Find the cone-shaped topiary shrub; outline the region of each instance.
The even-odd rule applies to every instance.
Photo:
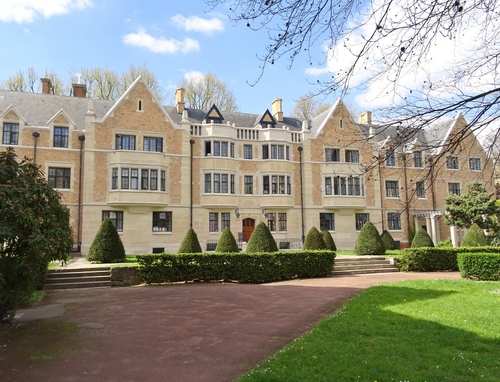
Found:
[[[304,250],[322,250],[326,249],[326,246],[322,236],[315,226],[313,226],[309,231],[306,236],[305,241],[303,247]]]
[[[324,229],[324,230],[321,231],[321,234],[325,243],[326,249],[333,251],[336,251],[337,249],[334,240],[329,231]]]
[[[246,251],[247,253],[264,252],[277,252],[278,248],[276,243],[272,235],[267,226],[264,222],[260,222],[255,229],[250,237],[248,242]]]
[[[178,253],[202,253],[202,251],[197,235],[193,229],[191,228],[190,227],[186,234],[181,243]]]
[[[434,244],[431,238],[423,227],[420,227],[418,231],[416,233],[411,244],[411,248],[426,247],[434,247]]]
[[[383,242],[386,249],[387,250],[393,250],[397,249],[397,248],[396,244],[391,234],[386,230],[385,229],[381,235],[382,242]]]
[[[483,231],[475,222],[469,229],[461,245],[461,246],[466,247],[471,247],[486,246],[490,245],[490,241]]]
[[[110,219],[106,218],[102,223],[92,243],[87,256],[87,261],[102,263],[110,263],[121,262],[125,260],[125,250],[120,237],[115,227]]]
[[[231,231],[227,226],[223,231],[219,240],[218,241],[215,251],[217,253],[232,253],[239,252],[239,249],[236,240],[233,235]]]
[[[369,220],[363,226],[356,241],[354,249],[354,253],[358,255],[381,255],[385,254],[386,249],[381,239],[377,229]]]

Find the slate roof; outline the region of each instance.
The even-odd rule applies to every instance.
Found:
[[[28,126],[47,126],[47,123],[62,109],[75,124],[77,130],[83,130],[85,127],[85,116],[89,103],[90,99],[85,98],[36,93],[10,91],[4,90],[0,90],[0,113],[5,112],[9,107],[13,106],[20,115],[21,118],[24,118]],[[93,99],[92,102],[97,118],[102,118],[113,105],[116,101],[100,100]]]

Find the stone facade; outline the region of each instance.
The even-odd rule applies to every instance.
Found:
[[[0,99],[0,122],[3,129],[1,149],[13,146],[20,157],[34,158],[49,180],[61,193],[71,212],[75,241],[85,255],[103,219],[109,216],[118,228],[127,253],[176,252],[188,228],[193,226],[204,249],[211,249],[225,226],[229,226],[237,240],[246,240],[259,221],[265,221],[282,248],[295,248],[312,226],[329,228],[339,249],[352,249],[362,224],[368,219],[381,231],[387,228],[402,247],[409,246],[409,231],[424,225],[435,241],[450,238],[450,231],[441,215],[444,208],[444,199],[449,192],[463,192],[468,182],[479,181],[492,191],[492,165],[462,116],[401,140],[398,129],[373,125],[370,112],[364,112],[356,122],[340,100],[329,110],[309,122],[283,116],[281,99],[272,101],[272,113],[267,110],[262,114],[220,113],[215,104],[208,112],[185,108],[182,90],[176,92],[176,107],[163,107],[145,82],[139,77],[118,101],[91,100],[81,97],[63,97],[50,94],[33,94],[2,91]],[[84,88],[74,95],[85,95]]]

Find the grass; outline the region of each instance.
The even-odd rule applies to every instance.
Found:
[[[500,282],[476,282],[468,280],[417,280],[380,285],[367,289],[331,317],[325,320],[308,333],[240,379],[240,382],[257,381],[273,382],[344,381],[497,381],[500,374],[500,332],[498,324],[500,317]]]
[[[401,252],[400,250],[387,250],[385,254],[380,256],[391,257],[392,257],[396,258],[400,256]],[[339,250],[335,251],[337,256],[341,255],[344,256],[357,256],[354,252],[353,250]]]

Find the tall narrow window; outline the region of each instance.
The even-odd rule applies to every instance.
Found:
[[[205,174],[205,193],[211,193],[212,189],[211,182],[211,174]]]
[[[112,189],[118,189],[118,168],[112,168]]]
[[[150,170],[150,189],[153,190],[157,190],[158,188],[158,170]]]
[[[121,171],[121,189],[129,189],[130,185],[129,170],[128,168],[122,168]]]
[[[395,166],[395,157],[394,150],[387,150],[386,153],[386,166]]]
[[[270,180],[268,175],[264,176],[263,177],[263,194],[269,194],[270,192]]]
[[[149,188],[149,170],[147,169],[142,169],[141,172],[141,189],[144,190],[148,190]]]
[[[276,231],[276,214],[274,213],[268,213],[268,227],[270,231]]]
[[[160,183],[161,191],[165,191],[166,189],[166,171],[162,170],[160,174],[161,174],[161,178]]]
[[[422,152],[420,151],[415,151],[413,154],[414,167],[419,168],[423,167],[422,154]]]
[[[332,195],[332,181],[331,177],[326,177],[325,180],[325,195]]]
[[[230,192],[231,194],[235,194],[235,175],[231,174],[230,177]]]
[[[422,181],[417,181],[416,184],[416,194],[417,198],[424,198],[426,197],[425,192],[425,183]]]
[[[210,212],[209,215],[209,232],[218,232],[218,213],[214,212]]]
[[[290,195],[291,195],[291,177],[289,176],[287,176],[287,194]]]
[[[247,194],[253,194],[253,176],[244,176],[244,193]]]
[[[221,231],[223,230],[227,227],[228,228],[230,228],[230,213],[228,212],[224,212],[222,213],[221,214]]]
[[[272,189],[272,194],[277,194],[278,192],[278,176],[274,175],[272,177],[272,186],[271,191]]]
[[[279,194],[285,194],[285,176],[279,176]]]
[[[287,214],[285,213],[278,213],[278,229],[280,232],[284,232],[287,231]]]
[[[269,144],[268,146],[267,144],[262,146],[262,159],[269,159]]]
[[[228,193],[228,174],[221,174],[221,192],[224,193]]]
[[[252,159],[252,145],[244,145],[244,159]]]
[[[213,174],[213,184],[214,182],[213,188],[213,192],[216,193],[220,193],[221,191],[221,187],[220,182],[221,184],[220,178],[220,174]]]
[[[130,189],[134,190],[138,190],[139,188],[139,170],[137,169],[131,169],[130,172]]]
[[[271,159],[277,159],[277,145],[271,145]]]
[[[222,142],[218,141],[214,141],[213,144],[214,152],[213,150],[213,154],[214,156],[218,156],[222,155],[220,153],[220,143]]]
[[[7,145],[18,145],[19,135],[19,124],[17,123],[3,123],[3,131],[2,144]]]
[[[228,157],[228,142],[223,142],[225,141],[221,142],[221,156],[226,157]]]
[[[69,128],[67,127],[54,127],[54,137],[53,146],[55,147],[68,148]]]

